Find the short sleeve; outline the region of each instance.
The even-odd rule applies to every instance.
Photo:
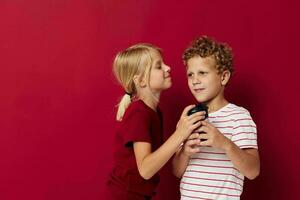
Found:
[[[135,142],[147,142],[151,143],[150,138],[150,122],[151,124],[150,116],[147,112],[146,110],[140,109],[134,109],[136,110],[131,110],[131,112],[123,119],[123,123],[124,125],[121,130],[123,143],[126,147],[131,147],[134,141]]]
[[[245,109],[244,110],[241,115],[240,113],[238,116],[234,121],[233,133],[232,140],[238,147],[242,149],[249,148],[258,148],[257,143],[257,130],[256,125],[252,119],[252,118],[249,112]]]

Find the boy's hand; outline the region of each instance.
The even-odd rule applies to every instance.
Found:
[[[201,134],[197,133],[194,133],[190,135],[187,139],[183,146],[183,153],[187,156],[189,157],[194,154],[200,152],[200,142],[199,135]]]
[[[230,144],[231,141],[226,137],[222,134],[221,134],[219,130],[206,121],[202,121],[202,125],[197,131],[201,132],[205,132],[204,134],[200,134],[199,137],[199,139],[206,139],[205,141],[201,141],[200,144],[200,146],[209,146],[220,149],[226,151],[226,149]]]
[[[181,135],[185,139],[197,128],[201,126],[201,119],[202,121],[205,117],[205,113],[204,111],[200,112],[197,112],[189,116],[187,115],[188,111],[194,107],[196,105],[192,105],[188,106],[184,109],[180,118],[180,119],[177,124],[176,129],[177,134]]]

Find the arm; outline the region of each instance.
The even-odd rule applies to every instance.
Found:
[[[199,148],[200,142],[199,137],[199,133],[192,133],[187,140],[178,151],[177,151],[172,163],[173,165],[173,173],[176,177],[181,178],[186,169],[187,166],[190,158],[193,154],[198,153],[200,149]]]
[[[199,139],[207,139],[206,141],[200,142],[200,145],[205,146],[211,146],[225,151],[228,157],[232,162],[235,168],[241,172],[245,176],[249,179],[254,179],[259,175],[260,169],[260,164],[258,150],[256,149],[241,149],[229,139],[219,132],[219,130],[207,122],[202,120],[202,125],[199,129],[199,131],[203,131],[207,134],[200,134]]]
[[[188,164],[189,160],[190,157],[184,153],[183,149],[185,147],[180,148],[174,157],[172,164],[173,166],[173,173],[177,178],[181,178],[186,169],[186,168]]]
[[[196,113],[190,116],[187,116],[187,112],[194,106],[189,106],[184,109],[176,130],[162,146],[156,150],[157,151],[152,152],[151,145],[150,143],[142,142],[135,142],[133,145],[134,151],[139,172],[141,176],[145,179],[149,179],[162,168],[178,149],[180,145],[190,134],[195,128],[199,127],[200,123],[203,118],[203,113]]]
[[[225,147],[226,151],[225,151],[228,157],[232,162],[235,167],[243,174],[249,179],[253,180],[254,179],[259,175],[260,169],[260,163],[258,151],[257,149],[241,149],[231,141],[229,140],[228,144]]]

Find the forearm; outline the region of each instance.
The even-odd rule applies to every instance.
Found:
[[[195,105],[190,105],[185,108],[177,125],[176,131],[175,131],[163,145],[153,152],[149,146],[144,150],[143,146],[140,148],[136,148],[134,146],[137,163],[139,172],[144,179],[148,179],[150,178],[161,169],[174,154],[176,152],[177,152],[181,144],[191,135],[192,131],[201,125],[201,122],[204,118],[204,112],[198,112],[193,114],[189,116],[187,115],[188,111]],[[138,150],[137,149],[143,150],[142,152]],[[140,146],[137,143],[136,146]]]
[[[174,157],[172,164],[173,166],[173,173],[176,177],[181,178],[185,171],[189,161],[189,156],[188,156],[183,152],[183,148],[181,148],[176,154]]]
[[[232,162],[235,168],[240,171],[243,175],[252,180],[258,176],[260,171],[260,164],[259,157],[258,153],[256,149],[246,150],[241,149],[231,141],[230,141],[226,149],[226,153],[228,157]]]
[[[175,133],[171,135],[169,139],[159,148],[144,158],[141,164],[139,169],[140,173],[143,178],[148,179],[150,178],[161,169],[174,154],[178,149],[180,145],[184,140],[185,138],[175,132]]]

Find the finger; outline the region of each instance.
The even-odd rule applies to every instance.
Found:
[[[205,113],[207,112],[203,111],[198,111],[200,112],[196,112],[189,116],[192,116],[190,117],[197,116],[203,116],[203,120],[205,117]]]
[[[213,127],[212,126],[209,122],[205,121],[203,121],[203,126],[209,127]]]
[[[188,137],[188,140],[198,139],[199,137],[199,133],[197,132],[193,133]]]
[[[201,133],[202,132],[209,133],[209,128],[204,126],[203,124],[203,120],[201,124],[203,125],[196,130]]]
[[[187,119],[190,121],[194,121],[192,122],[199,121],[204,121],[205,117],[204,115],[195,115],[193,116],[188,116],[191,117]]]
[[[195,123],[199,121],[202,121],[203,117],[204,116],[200,116],[199,115],[195,116],[188,120],[192,121],[190,122],[194,124]]]
[[[193,115],[190,115],[188,119],[190,119],[188,120],[192,119],[196,117],[200,117],[200,121],[201,120],[205,119],[205,111],[200,111],[202,112],[198,112],[191,114]]]
[[[203,126],[203,130],[202,128],[203,132],[204,132],[208,134],[211,132],[210,129],[211,131],[210,127]]]
[[[186,107],[185,107],[182,113],[181,117],[186,116],[187,116],[188,111],[196,106],[194,105],[190,105]]]
[[[209,135],[205,133],[203,133],[199,135],[199,139],[201,140],[205,139],[205,140],[209,139]]]
[[[202,123],[201,121],[201,126],[196,129],[195,132],[201,133],[199,132],[205,132],[203,130],[204,126],[203,128]]]
[[[200,152],[200,148],[198,145],[197,147],[191,148],[189,151],[189,152],[194,154],[195,153],[199,153]]]
[[[191,127],[194,131],[195,130],[198,129],[201,125],[202,122],[201,121],[197,121],[196,123],[195,121]]]
[[[195,145],[199,145],[200,143],[200,139],[192,139],[194,140],[189,140],[185,143],[187,147],[188,146],[191,147]]]
[[[203,141],[200,141],[200,146],[211,146],[210,141],[211,140],[207,140]]]

